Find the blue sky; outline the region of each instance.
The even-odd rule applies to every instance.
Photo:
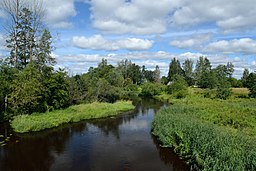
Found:
[[[53,45],[57,48],[52,54],[58,61],[57,67],[66,67],[71,74],[82,73],[86,72],[90,66],[95,66],[100,62],[102,58],[106,58],[111,64],[115,65],[121,60],[127,58],[140,65],[144,65],[149,69],[154,69],[155,65],[159,65],[161,70],[162,75],[167,74],[170,61],[174,57],[178,58],[182,64],[186,58],[194,59],[195,63],[199,56],[204,56],[209,58],[213,67],[230,62],[234,63],[235,69],[234,76],[238,78],[242,75],[244,68],[248,68],[251,72],[256,70],[256,22],[255,18],[256,14],[256,5],[255,0],[192,0],[93,0],[43,0],[46,11],[44,21],[53,34],[55,40]],[[6,56],[6,49],[4,45],[5,32],[1,29],[0,34],[0,56]],[[3,23],[5,13],[0,10],[1,23]]]

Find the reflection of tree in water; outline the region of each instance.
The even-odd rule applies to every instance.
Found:
[[[189,169],[189,168],[185,163],[185,162],[181,160],[177,154],[175,154],[172,148],[161,147],[160,144],[160,143],[155,136],[152,135],[152,138],[157,150],[158,150],[160,158],[165,164],[171,166],[173,169],[173,171],[188,171]]]
[[[26,134],[22,135],[16,135],[14,134],[11,138],[10,142],[4,147],[0,148],[0,170],[50,170],[51,166],[54,162],[55,156],[53,155],[58,155],[62,154],[65,148],[65,144],[74,132],[80,132],[86,129],[86,124],[78,124],[73,126],[64,126],[60,128],[45,131],[37,133]],[[1,130],[0,134],[2,134],[2,131],[7,131],[2,129]],[[16,140],[20,140],[17,144]],[[8,127],[9,133],[11,131]]]
[[[143,115],[147,115],[149,111],[149,110],[153,110],[155,114],[163,105],[163,103],[157,100],[150,98],[146,98],[144,99],[140,102],[140,103],[142,114]]]
[[[137,117],[138,113],[138,109],[137,108],[131,112],[127,112],[119,116],[109,118],[93,120],[87,122],[90,123],[97,127],[103,132],[107,135],[109,135],[111,133],[118,139],[120,138],[119,127],[121,125],[124,123],[128,122],[133,119]]]
[[[109,135],[111,132],[118,140],[120,137],[119,130],[119,126],[127,122],[130,122],[131,120],[136,118],[139,114],[146,115],[148,114],[149,110],[153,110],[155,112],[159,110],[163,105],[163,103],[153,99],[149,98],[150,99],[144,99],[140,101],[137,102],[136,107],[132,112],[127,112],[119,116],[117,116],[113,118],[109,118],[94,120],[88,122],[99,128],[107,135]]]

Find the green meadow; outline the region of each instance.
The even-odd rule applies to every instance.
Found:
[[[28,132],[40,131],[45,129],[57,127],[62,124],[76,122],[83,120],[90,119],[94,119],[107,117],[114,116],[123,112],[128,111],[134,109],[131,101],[119,101],[115,103],[102,103],[96,102],[89,104],[85,104],[75,105],[63,110],[56,110],[51,112],[43,113],[44,114],[35,113],[31,115],[21,115],[17,116],[11,121],[11,125],[15,132],[23,133]]]

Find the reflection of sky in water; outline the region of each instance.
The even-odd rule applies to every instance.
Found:
[[[162,150],[152,138],[150,131],[151,123],[155,113],[159,109],[162,104],[158,104],[150,101],[145,101],[132,113],[110,118],[78,123],[51,131],[37,134],[40,136],[29,136],[21,138],[19,144],[6,148],[6,155],[1,153],[0,164],[0,170],[59,170],[63,171],[70,170],[90,170],[94,171],[115,170],[174,170],[174,166],[180,165],[177,170],[184,170],[184,165],[178,160],[173,165],[173,159],[177,158],[177,156],[172,157],[172,151],[163,154]],[[150,107],[153,103],[154,107]]]

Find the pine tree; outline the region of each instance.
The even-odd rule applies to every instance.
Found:
[[[175,76],[176,75],[180,75],[182,77],[184,76],[184,72],[182,68],[181,67],[179,60],[178,60],[175,58],[173,58],[169,66],[168,79],[169,81],[173,81],[173,80]]]
[[[52,37],[50,32],[46,29],[45,29],[39,41],[37,48],[37,54],[35,58],[36,61],[35,62],[39,68],[42,68],[47,66],[48,65],[54,65],[56,63],[55,58],[54,59],[51,55],[52,49],[53,51],[52,41]]]

